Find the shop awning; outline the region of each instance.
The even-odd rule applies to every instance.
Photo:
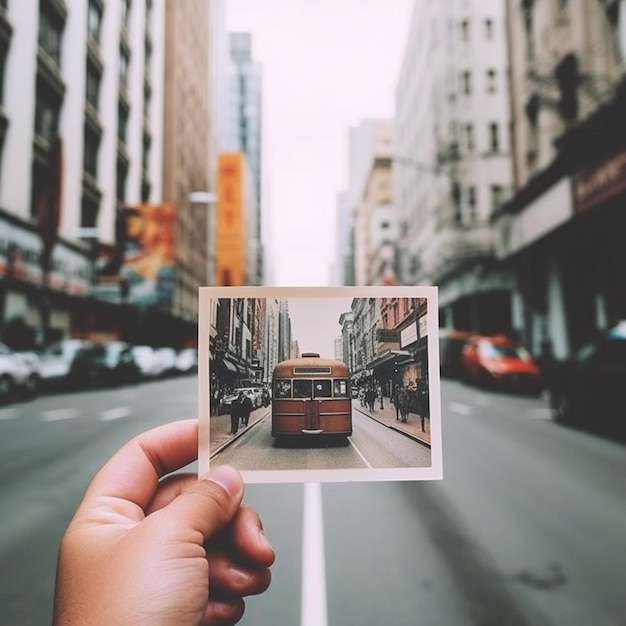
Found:
[[[229,359],[223,358],[222,362],[226,369],[234,373],[236,373],[239,371],[235,364],[231,361]]]
[[[393,364],[398,365],[404,364],[413,360],[412,354],[406,350],[390,350],[368,364],[369,367],[374,370]]]

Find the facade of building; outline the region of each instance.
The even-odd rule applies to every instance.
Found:
[[[112,255],[117,243],[116,222],[122,207],[160,200],[162,181],[162,137],[165,6],[161,1],[139,3],[126,0],[71,2],[44,0],[40,2],[3,2],[0,8],[0,323],[4,326],[20,319],[32,333],[28,343],[39,344],[64,336],[115,331],[117,313],[102,304],[97,308],[92,301],[97,281],[98,259],[103,250]],[[102,310],[106,315],[94,318],[94,311]]]
[[[226,143],[226,150],[245,153],[250,168],[256,211],[249,213],[248,248],[254,271],[249,278],[251,285],[261,285],[263,278],[263,258],[261,224],[262,206],[262,76],[261,65],[253,60],[252,49],[252,36],[248,33],[230,33],[230,57],[229,100]]]
[[[547,357],[564,358],[617,319],[626,317],[626,259],[622,238],[626,221],[626,130],[624,112],[626,108],[625,2],[558,2],[539,0],[532,3],[507,2],[508,16],[514,149],[515,195],[494,217],[498,258],[515,275],[515,314],[520,335],[534,351]]]
[[[348,135],[348,188],[338,198],[337,229],[337,246],[333,280],[339,284],[352,285],[384,284],[384,278],[381,273],[394,273],[387,261],[394,256],[393,245],[395,222],[393,207],[392,160],[394,145],[394,126],[392,120],[368,119],[351,128]]]
[[[195,192],[204,192],[210,189],[209,170],[209,53],[209,4],[203,0],[166,0],[164,129],[163,158],[163,200],[174,204],[177,208],[175,243],[176,264],[174,297],[172,307],[173,314],[191,322],[197,319],[198,286],[209,284],[209,222],[208,215],[214,209],[210,204],[192,202],[189,196]]]
[[[438,284],[442,324],[479,331],[509,330],[511,324],[511,278],[494,267],[494,246],[490,217],[510,194],[512,184],[509,128],[510,118],[507,70],[506,26],[503,0],[426,0],[415,3],[396,93],[396,146],[394,160],[395,201],[399,228],[399,279],[404,284]]]

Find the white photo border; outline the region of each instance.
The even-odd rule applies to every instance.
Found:
[[[382,287],[199,287],[198,379],[198,407],[199,433],[198,472],[200,476],[210,469],[210,415],[209,326],[211,301],[218,299],[263,298],[291,299],[289,298],[426,298],[428,335],[427,348],[429,379],[429,402],[431,467],[368,469],[278,470],[240,470],[245,482],[251,484],[327,482],[362,482],[439,480],[443,478],[443,449],[442,440],[438,316],[438,288],[434,286],[386,286]]]

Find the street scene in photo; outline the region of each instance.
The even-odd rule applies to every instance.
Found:
[[[241,470],[251,482],[282,482],[438,479],[441,473],[441,443],[436,288],[319,288],[301,289],[279,288],[205,288],[201,289],[200,308],[199,384],[201,432],[200,471],[210,463],[229,463]]]

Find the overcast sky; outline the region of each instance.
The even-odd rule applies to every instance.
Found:
[[[268,236],[274,286],[327,286],[334,254],[337,195],[347,187],[348,129],[366,118],[393,118],[394,96],[413,0],[227,0],[228,30],[251,32],[253,36],[253,58],[263,65],[264,126],[263,153],[266,189],[264,227]]]
[[[300,352],[317,352],[323,357],[334,358],[334,339],[341,335],[341,328],[339,324],[340,315],[351,310],[352,298],[289,298],[288,303],[292,327],[292,338],[298,341]]]

